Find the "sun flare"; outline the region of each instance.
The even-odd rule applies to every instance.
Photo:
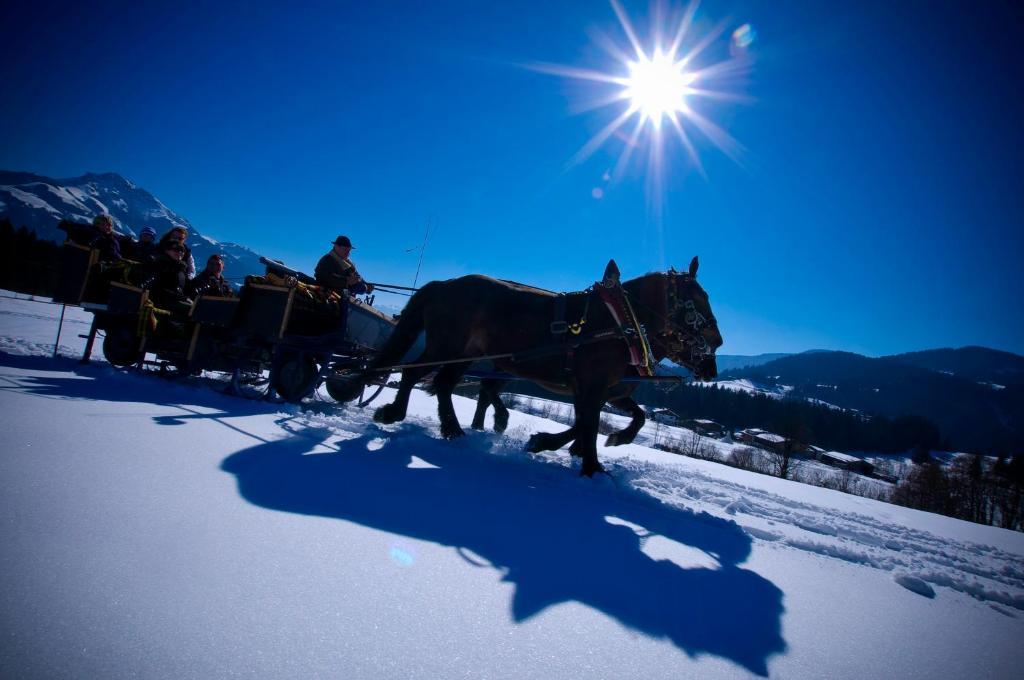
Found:
[[[745,101],[747,97],[734,93],[735,79],[743,75],[750,65],[749,54],[755,35],[748,23],[733,30],[728,43],[729,57],[710,61],[707,54],[725,46],[725,41],[717,42],[726,29],[725,21],[705,32],[694,28],[698,2],[692,0],[684,11],[665,14],[656,2],[650,35],[642,40],[618,0],[609,0],[629,45],[627,47],[601,33],[595,41],[615,62],[608,71],[548,64],[533,64],[531,68],[546,73],[596,83],[604,88],[615,87],[611,92],[596,91],[594,100],[582,107],[588,111],[625,103],[616,116],[586,142],[572,158],[572,164],[582,163],[609,140],[621,141],[623,149],[615,166],[605,177],[615,179],[623,174],[634,151],[643,147],[648,151],[647,176],[655,186],[661,186],[662,165],[666,163],[665,136],[675,134],[695,170],[706,176],[698,151],[698,140],[706,140],[737,163],[743,147],[726,131],[712,120],[699,102],[716,101]]]

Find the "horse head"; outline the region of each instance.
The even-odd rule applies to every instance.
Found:
[[[658,335],[666,348],[668,357],[674,362],[688,369],[699,379],[705,381],[713,379],[717,374],[715,352],[723,341],[710,305],[708,295],[696,280],[699,262],[696,256],[692,259],[687,272],[677,272],[672,268],[665,274],[666,306],[665,324]]]

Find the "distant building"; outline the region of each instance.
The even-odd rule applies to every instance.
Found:
[[[860,474],[871,475],[874,473],[874,466],[869,462],[851,455],[833,451],[824,451],[819,449],[813,453],[816,459],[821,462],[831,466],[856,472]]]
[[[679,415],[670,409],[664,408],[651,410],[650,416],[653,421],[669,425],[679,425]]]
[[[807,444],[756,428],[749,428],[740,431],[735,435],[735,439],[760,448],[779,453],[783,453],[788,450],[792,453],[805,453],[808,449]]]
[[[721,425],[714,421],[705,419],[688,419],[680,422],[681,426],[705,436],[716,438],[722,438],[725,434],[725,428]]]

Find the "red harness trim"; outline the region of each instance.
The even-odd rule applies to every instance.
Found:
[[[596,282],[594,287],[621,331],[627,328],[634,332],[623,332],[623,337],[626,343],[630,358],[630,362],[641,376],[654,376],[654,367],[650,364],[651,350],[645,333],[626,299],[622,287],[617,283],[611,286],[607,286],[602,282]]]

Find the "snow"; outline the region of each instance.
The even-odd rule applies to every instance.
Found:
[[[51,358],[59,306],[0,298],[0,409],[3,437],[0,471],[1,574],[0,677],[62,677],[627,678],[779,678],[1019,677],[1024,635],[1024,535],[674,455],[640,445],[656,432],[647,425],[638,444],[599,450],[613,477],[582,479],[565,451],[530,456],[522,447],[530,433],[562,427],[542,418],[513,411],[507,434],[471,432],[455,443],[439,439],[433,398],[415,391],[405,423],[379,427],[367,411],[317,400],[303,407],[233,399],[215,391],[214,376],[184,384],[115,370],[101,360],[81,367],[76,360],[90,316],[68,307],[58,359]],[[476,403],[456,397],[457,413],[466,426]]]
[[[833,410],[844,411],[844,408],[819,399],[809,397],[805,399],[807,402],[827,408]]]
[[[737,379],[733,380],[725,380],[713,382],[708,385],[713,386],[733,391],[738,391],[756,395],[760,394],[769,396],[773,398],[780,399],[793,390],[793,386],[783,385],[764,386],[756,384],[748,379]]]
[[[58,214],[58,211],[42,199],[30,193],[24,191],[13,186],[4,186],[0,188],[9,192],[12,197],[33,208],[41,209],[52,214]]]

